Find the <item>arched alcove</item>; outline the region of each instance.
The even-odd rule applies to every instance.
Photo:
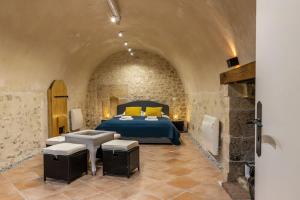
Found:
[[[113,54],[104,60],[95,70],[90,79],[87,92],[86,105],[86,124],[88,128],[95,128],[101,119],[109,117],[115,111],[111,109],[112,97],[118,98],[119,103],[124,103],[136,100],[151,100],[166,104],[170,106],[171,118],[174,115],[178,115],[182,119],[186,119],[186,96],[182,82],[173,66],[164,58],[154,53],[142,50],[135,50],[133,57],[127,51],[123,51]]]

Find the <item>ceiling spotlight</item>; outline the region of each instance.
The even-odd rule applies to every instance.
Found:
[[[118,9],[119,7],[118,2],[115,0],[107,0],[108,5],[111,11],[112,17],[110,19],[112,23],[116,24],[120,24],[121,19],[120,10]]]
[[[124,42],[124,46],[128,46],[128,42]]]
[[[130,52],[133,50],[130,48],[127,50]]]
[[[115,24],[119,21],[118,17],[114,16],[113,15],[110,19],[111,22]]]
[[[129,54],[132,56],[134,56],[134,53],[132,52]]]
[[[123,32],[119,32],[118,35],[118,37],[123,37]]]

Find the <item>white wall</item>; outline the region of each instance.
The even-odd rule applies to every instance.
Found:
[[[256,200],[296,200],[300,199],[300,156],[299,158],[300,147],[299,143],[300,139],[299,123],[300,103],[300,81],[299,77],[300,71],[299,61],[300,53],[300,0],[261,0],[257,2],[257,90],[257,99],[263,102],[263,135],[269,135],[275,140],[277,145],[276,149],[265,143],[262,147],[262,156],[256,159]]]

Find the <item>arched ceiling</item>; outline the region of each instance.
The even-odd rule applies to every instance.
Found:
[[[184,83],[187,93],[195,93],[200,90],[209,91],[216,91],[219,86],[219,72],[226,70],[225,60],[235,54],[239,56],[241,64],[255,60],[255,0],[118,0],[121,11],[122,20],[120,25],[113,25],[108,18],[112,16],[105,0],[0,0],[0,88],[20,90],[26,89],[31,90],[45,90],[53,79],[64,79],[71,89],[81,94],[84,93],[88,81],[96,66],[107,57],[113,53],[124,49],[123,42],[128,41],[131,47],[155,52],[169,60],[176,68]],[[124,31],[124,39],[117,38],[118,31]]]

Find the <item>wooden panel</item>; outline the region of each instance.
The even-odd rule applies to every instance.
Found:
[[[67,133],[68,131],[68,117],[67,100],[68,96],[67,93],[67,89],[65,84],[64,81],[60,80],[54,80],[48,90],[48,121],[49,137],[53,137],[58,136],[63,133]]]
[[[255,79],[256,69],[255,70],[256,65],[255,62],[254,62],[247,64],[233,69],[226,72],[220,74],[220,83],[223,84],[227,84],[231,83],[247,81],[248,80]]]

